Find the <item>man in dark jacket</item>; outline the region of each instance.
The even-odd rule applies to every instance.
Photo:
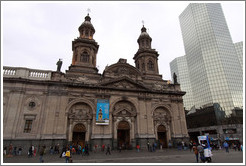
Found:
[[[44,162],[43,157],[45,150],[45,146],[43,146],[40,148],[39,155],[40,153],[40,158],[39,159],[42,164]]]

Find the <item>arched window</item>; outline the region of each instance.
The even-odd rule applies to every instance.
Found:
[[[142,70],[145,71],[145,63],[142,63]]]
[[[142,47],[144,47],[144,40],[142,40]]]
[[[89,33],[87,29],[85,32],[85,37],[88,37],[89,35]]]
[[[150,60],[149,59],[148,66],[148,70],[152,70],[153,72],[154,68],[154,63]]]
[[[85,50],[81,55],[80,61],[83,62],[88,63],[89,61],[89,55]]]

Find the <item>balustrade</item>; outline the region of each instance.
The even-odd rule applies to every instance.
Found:
[[[53,71],[44,70],[40,70],[24,68],[14,67],[5,67],[7,66],[3,67],[3,77],[12,77],[32,79],[45,80],[50,80],[51,78],[51,72]]]

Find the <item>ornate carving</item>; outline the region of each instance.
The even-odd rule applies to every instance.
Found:
[[[157,123],[166,124],[168,125],[171,121],[171,117],[168,112],[166,112],[163,108],[159,108],[155,110],[153,116],[154,123],[157,124]]]
[[[76,81],[76,82],[80,82],[87,83],[89,82],[89,79],[88,78],[84,76],[81,76],[77,78]]]
[[[79,121],[92,119],[92,115],[91,110],[89,106],[85,104],[77,104],[73,106],[68,114],[68,118],[73,120],[77,120]]]
[[[29,96],[27,97],[26,98],[25,105],[24,105],[27,109],[31,111],[35,110],[40,107],[40,103],[39,99],[35,96]]]
[[[122,102],[117,103],[114,108],[113,116],[120,117],[133,117],[137,115],[137,114],[133,105],[128,102],[120,101]]]

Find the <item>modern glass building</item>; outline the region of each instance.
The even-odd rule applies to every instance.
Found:
[[[243,42],[238,42],[234,44],[235,46],[236,51],[240,62],[240,64],[242,68],[243,71]]]
[[[225,19],[221,5],[218,3],[192,3],[183,11],[179,17],[185,51],[185,56],[187,63],[188,76],[183,83],[181,78],[179,83],[184,85],[188,82],[187,79],[189,79],[193,98],[196,108],[202,107],[207,104],[216,103],[218,102],[227,115],[231,114],[231,110],[236,107],[242,108],[243,104],[243,70],[240,64],[236,49],[233,42]],[[171,71],[174,72],[175,68],[173,64],[177,59],[170,63]],[[181,69],[179,71],[179,78],[181,75]],[[181,89],[185,91],[187,89]]]
[[[175,73],[177,76],[177,82],[183,84],[180,84],[180,89],[186,91],[186,93],[183,97],[184,107],[185,105],[185,110],[189,110],[195,105],[194,101],[193,96],[191,85],[189,77],[188,67],[187,63],[186,56],[183,56],[176,58],[170,63],[171,73]]]

